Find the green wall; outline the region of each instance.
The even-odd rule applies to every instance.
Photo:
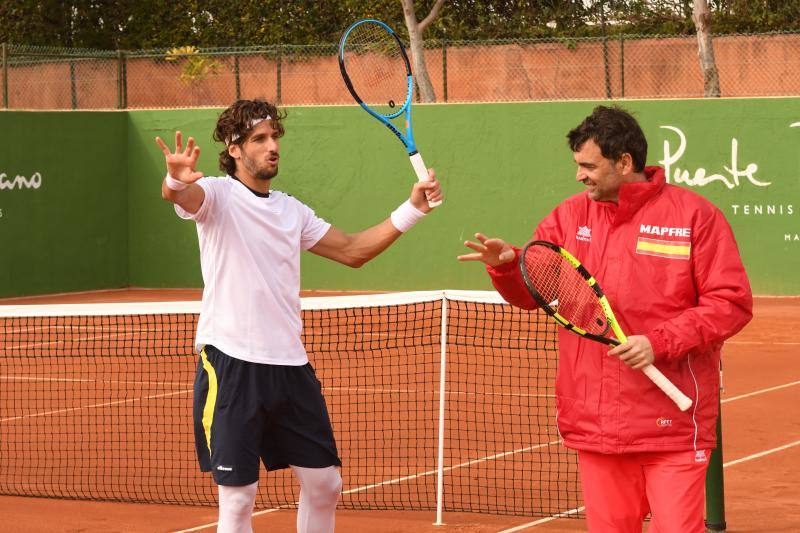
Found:
[[[450,288],[488,289],[488,280],[479,264],[459,264],[454,258],[465,250],[462,242],[478,231],[521,244],[530,236],[536,223],[561,199],[580,190],[564,134],[590,112],[596,102],[531,103],[416,106],[414,112],[417,142],[427,164],[435,167],[447,194],[445,204],[372,262],[356,271],[306,253],[303,257],[303,287],[307,289],[362,290],[400,290]],[[164,173],[163,157],[153,140],[158,134],[172,145],[175,128],[195,137],[201,148],[200,171],[217,176],[217,152],[222,148],[210,139],[218,109],[104,113],[30,113],[28,119],[15,118],[16,113],[0,113],[0,126],[17,119],[19,126],[0,132],[4,147],[16,141],[17,168],[56,168],[82,177],[81,190],[99,182],[110,188],[107,168],[114,167],[120,180],[127,176],[127,208],[123,202],[102,213],[95,208],[74,212],[78,229],[68,217],[59,222],[67,233],[93,243],[98,232],[114,232],[118,255],[107,271],[115,275],[94,275],[95,287],[122,286],[170,287],[201,286],[195,224],[178,219],[170,205],[160,199],[160,181]],[[709,198],[724,211],[734,229],[755,291],[760,294],[800,294],[800,282],[793,275],[800,259],[800,98],[745,100],[629,101],[622,105],[636,113],[650,141],[649,164],[669,164],[672,182],[685,170],[694,184],[682,183]],[[291,193],[314,208],[318,214],[347,231],[356,231],[383,220],[407,195],[415,178],[403,150],[392,134],[356,107],[289,108],[286,136],[281,141],[281,170],[272,187]],[[29,148],[43,144],[18,141],[18,132],[38,121],[54,125],[76,144],[60,143],[45,155]],[[46,287],[24,280],[25,292],[76,290],[74,276],[65,276]],[[2,263],[21,265],[20,252],[31,245],[15,233],[10,257]],[[85,252],[100,264],[109,250],[97,245]],[[4,269],[0,290],[1,295],[22,294],[11,286]],[[0,191],[0,208],[8,209],[10,198],[29,193]],[[8,218],[0,218],[0,235],[7,236]],[[679,134],[675,127],[686,137],[683,152],[679,154]],[[0,172],[9,172],[4,151]],[[96,121],[82,126],[80,120]],[[55,262],[47,270],[59,269]]]
[[[59,112],[1,112],[0,117],[0,276],[0,296],[10,296],[75,291],[124,286],[129,278],[127,264],[127,155],[125,143],[127,119],[125,113]],[[21,187],[23,177],[32,187]]]

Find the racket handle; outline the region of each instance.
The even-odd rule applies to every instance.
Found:
[[[686,396],[665,376],[652,364],[642,368],[642,372],[672,400],[678,406],[681,411],[686,411],[692,404],[692,400]]]
[[[417,152],[410,156],[410,160],[419,181],[429,181],[428,169],[426,167],[421,155]],[[428,200],[428,205],[432,208],[436,207],[442,203],[441,201],[432,201]]]

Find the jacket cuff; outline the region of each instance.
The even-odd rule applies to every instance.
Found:
[[[651,330],[645,334],[651,344],[654,353],[655,361],[669,359],[668,347],[666,342],[661,333],[655,330]]]
[[[487,264],[486,269],[489,274],[494,277],[500,277],[516,272],[517,268],[517,261],[513,261],[501,264],[496,267],[493,267]]]

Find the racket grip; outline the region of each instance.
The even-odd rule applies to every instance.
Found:
[[[682,411],[686,411],[692,404],[692,400],[686,396],[665,376],[652,364],[642,368],[642,372],[672,400],[678,407]]]
[[[419,181],[429,181],[428,169],[426,167],[421,155],[417,152],[410,156],[410,160],[413,168]],[[441,201],[432,201],[428,200],[428,205],[432,208],[436,207],[442,203]]]

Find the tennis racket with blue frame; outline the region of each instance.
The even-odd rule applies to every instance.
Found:
[[[548,241],[536,240],[528,243],[520,254],[519,265],[524,282],[531,295],[538,305],[559,324],[572,332],[589,339],[609,345],[616,346],[626,342],[627,337],[623,332],[606,297],[595,279],[577,258],[561,247]],[[642,368],[642,372],[672,400],[682,412],[686,410],[694,403],[651,363]],[[612,332],[616,338],[609,336]]]
[[[417,178],[421,181],[429,181],[428,171],[417,149],[413,135],[411,113],[413,79],[409,60],[404,46],[398,35],[386,24],[374,19],[364,19],[354,23],[346,29],[340,40],[338,57],[342,77],[351,95],[362,108],[392,131],[406,149]],[[392,121],[401,117],[406,121],[403,133]],[[430,208],[439,205],[441,201],[429,202]]]

